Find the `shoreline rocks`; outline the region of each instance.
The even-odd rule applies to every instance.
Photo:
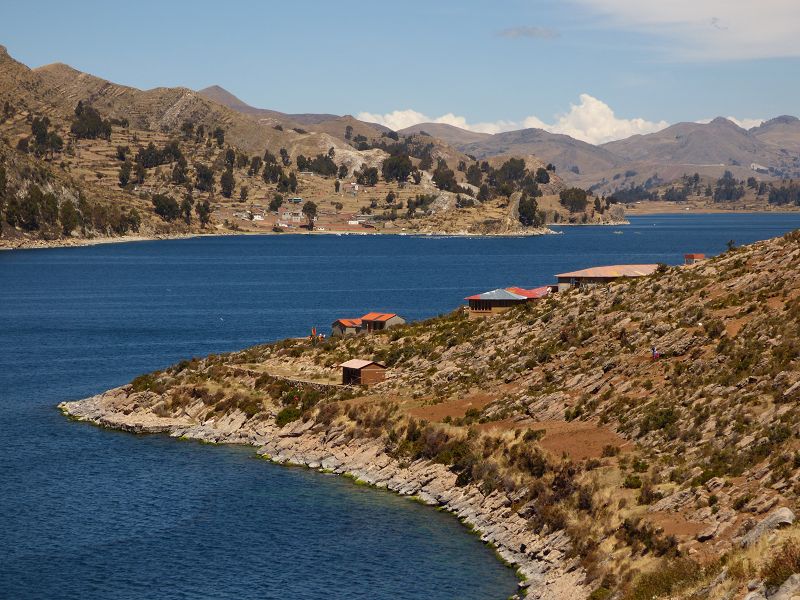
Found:
[[[511,509],[512,499],[497,490],[486,496],[474,485],[456,486],[456,475],[443,465],[420,460],[405,465],[388,455],[381,439],[362,438],[348,439],[335,429],[323,430],[311,421],[290,423],[283,428],[263,423],[252,427],[232,413],[219,422],[196,424],[186,419],[143,414],[124,406],[125,389],[118,388],[87,399],[61,403],[58,407],[70,418],[135,433],[165,433],[171,436],[211,443],[254,445],[257,454],[278,464],[297,465],[350,477],[359,482],[415,498],[427,505],[438,507],[457,516],[461,522],[479,534],[482,541],[491,545],[502,560],[515,567],[521,578],[521,596],[543,600],[572,600],[587,597],[591,589],[583,584],[585,576],[576,559],[566,558],[571,542],[563,531],[535,533],[528,528],[526,520]]]

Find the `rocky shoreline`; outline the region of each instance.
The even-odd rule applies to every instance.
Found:
[[[567,558],[571,542],[563,531],[536,534],[527,527],[526,519],[510,507],[516,499],[497,491],[485,496],[476,485],[456,486],[456,475],[443,465],[420,460],[405,465],[387,454],[382,439],[347,437],[343,428],[325,428],[313,421],[290,423],[282,428],[264,421],[253,427],[244,413],[237,411],[214,420],[198,424],[191,416],[191,409],[181,417],[160,417],[148,412],[137,411],[136,405],[129,406],[127,385],[83,400],[61,403],[59,407],[63,413],[77,420],[135,433],[163,433],[171,436],[211,443],[244,444],[255,447],[259,455],[279,464],[296,465],[352,477],[357,481],[418,499],[425,504],[438,507],[455,515],[466,525],[476,531],[484,542],[492,545],[502,560],[515,567],[521,579],[519,597],[547,600],[569,600],[587,597],[591,589],[581,584],[586,577],[575,558]]]

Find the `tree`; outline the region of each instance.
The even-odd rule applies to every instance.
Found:
[[[239,198],[240,202],[246,202],[247,199],[249,194],[249,190],[247,186],[242,186],[240,187],[240,191]]]
[[[143,165],[137,162],[135,166],[135,180],[137,184],[143,184],[145,180],[146,175],[146,171]]]
[[[312,201],[308,201],[302,206],[302,211],[308,220],[309,229],[313,230],[314,226],[314,222],[316,218],[317,214],[317,205]]]
[[[194,125],[191,121],[185,120],[182,124],[180,128],[184,138],[188,140],[192,137],[194,130]]]
[[[191,193],[187,193],[181,202],[180,211],[186,224],[189,225],[191,222],[191,214],[194,200]]]
[[[268,209],[272,212],[277,212],[282,204],[283,202],[283,197],[279,194],[275,194],[270,202]]]
[[[212,191],[214,186],[214,172],[208,167],[200,163],[194,164],[196,175],[195,188],[201,191]]]
[[[542,221],[538,209],[538,205],[535,199],[524,192],[519,201],[518,210],[518,217],[521,224],[527,227],[538,227],[542,225]]]
[[[287,150],[285,148],[281,148],[279,152],[283,165],[287,167],[291,165],[292,163]]]
[[[560,203],[571,212],[575,213],[585,211],[586,207],[588,203],[586,191],[582,189],[573,187],[560,192]]]
[[[231,170],[234,166],[236,158],[236,154],[234,150],[229,147],[225,153],[225,165]]]
[[[458,186],[456,181],[454,172],[448,168],[446,161],[440,159],[433,174],[433,182],[440,190],[447,191],[455,191]]]
[[[71,125],[71,131],[74,136],[79,139],[95,139],[97,138],[110,139],[112,129],[110,121],[102,119],[99,113],[91,107],[85,105],[79,100],[75,110],[75,117]]]
[[[48,129],[50,122],[47,116],[43,117],[34,117],[31,122],[31,127],[32,135],[36,145],[43,148],[46,146],[46,142],[48,131]]]
[[[228,168],[223,174],[220,179],[220,187],[222,195],[227,198],[231,197],[234,189],[234,185],[235,185],[233,172],[231,168]]]
[[[382,165],[382,174],[385,181],[390,181],[405,182],[414,168],[408,155],[399,155],[387,158]]]
[[[250,162],[250,166],[248,170],[248,175],[253,176],[257,175],[260,170],[262,165],[262,161],[261,157],[257,156],[253,156]]]
[[[61,223],[62,231],[63,235],[69,236],[79,223],[79,214],[71,200],[66,200],[61,204],[59,219]]]
[[[177,185],[181,185],[187,182],[188,179],[186,170],[187,170],[188,165],[185,157],[181,156],[173,168],[172,172],[171,177],[172,182]]]
[[[195,211],[197,215],[200,222],[202,228],[205,228],[208,223],[210,222],[211,208],[208,200],[204,200],[198,203],[195,207]]]
[[[289,176],[288,181],[288,185],[289,189],[292,193],[296,193],[297,192],[298,184],[296,176],[294,172],[295,171],[292,171]]]
[[[357,183],[367,186],[375,186],[378,182],[378,171],[376,167],[366,167],[366,165],[362,165],[361,171],[355,173]]]
[[[339,193],[341,184],[339,180],[337,179],[334,184],[334,187],[335,193]]]
[[[394,192],[390,191],[386,196],[385,200],[387,204],[392,204],[396,201],[396,196]]]
[[[338,169],[338,171],[337,175],[339,179],[343,179],[347,177],[348,173],[348,169],[346,165],[345,164],[341,164]]]
[[[308,159],[303,155],[301,154],[296,157],[296,163],[297,169],[302,172],[308,170]]]
[[[216,127],[213,132],[212,136],[216,141],[218,146],[221,147],[223,146],[225,138],[225,131],[220,127]]]
[[[482,173],[480,168],[477,163],[472,163],[467,169],[466,174],[466,178],[468,183],[476,187],[480,187],[482,180]]]
[[[347,125],[345,129],[345,139],[348,140],[348,141],[352,139],[353,129],[352,125]]]
[[[171,222],[177,219],[181,216],[181,209],[175,199],[170,196],[162,194],[157,194],[152,197],[152,202],[154,207],[155,213],[165,221]]]
[[[130,152],[129,146],[118,145],[116,148],[116,156],[118,160],[122,161],[126,161],[127,156]]]
[[[120,167],[119,174],[119,183],[120,187],[124,187],[128,185],[131,176],[132,164],[129,160],[125,160]]]
[[[550,180],[550,177],[547,169],[539,167],[536,171],[535,177],[535,181],[540,184],[548,184]]]

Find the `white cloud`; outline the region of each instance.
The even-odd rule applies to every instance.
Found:
[[[571,105],[569,113],[559,116],[555,124],[544,128],[551,132],[567,134],[577,139],[596,144],[626,138],[632,135],[651,133],[665,128],[670,124],[665,121],[653,122],[641,118],[623,119],[616,117],[610,106],[598,99],[588,94],[580,94],[580,105]]]
[[[682,60],[708,60],[712,61],[800,56],[800,2],[793,0],[673,0],[666,1],[645,0],[571,0],[606,17],[610,26],[642,32],[660,37],[668,42],[667,51],[672,57]]]
[[[651,133],[669,126],[666,121],[653,122],[640,118],[626,119],[617,117],[609,105],[588,94],[580,94],[580,104],[571,104],[569,112],[557,116],[553,123],[548,124],[536,116],[531,115],[520,121],[499,120],[493,122],[469,123],[465,117],[450,113],[437,117],[431,117],[411,109],[394,111],[386,114],[363,112],[357,115],[357,119],[381,124],[395,130],[399,130],[421,123],[444,123],[472,131],[484,133],[496,133],[525,128],[539,128],[554,133],[562,133],[590,143],[598,144],[639,134]]]
[[[456,115],[452,113],[448,113],[439,117],[431,117],[411,109],[405,109],[383,114],[364,112],[359,113],[356,118],[363,121],[378,123],[396,131],[421,123],[439,123],[451,125],[472,131],[484,133],[497,133],[503,131],[509,131],[520,127],[517,123],[510,121],[502,121],[469,124],[465,117]]]

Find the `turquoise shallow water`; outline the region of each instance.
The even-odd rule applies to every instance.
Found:
[[[515,590],[515,576],[453,518],[385,492],[354,486],[347,480],[303,470],[278,467],[254,458],[252,449],[207,446],[156,436],[135,436],[70,422],[55,410],[57,402],[88,396],[184,358],[235,349],[291,335],[305,335],[312,325],[324,328],[338,316],[357,316],[371,309],[396,311],[413,320],[451,310],[468,294],[508,285],[530,286],[552,282],[554,273],[611,262],[680,262],[684,251],[718,253],[730,238],[742,244],[800,227],[800,214],[637,217],[629,227],[564,227],[564,235],[533,238],[457,238],[285,236],[199,239],[0,253],[0,598],[339,598],[480,599],[508,597]]]

